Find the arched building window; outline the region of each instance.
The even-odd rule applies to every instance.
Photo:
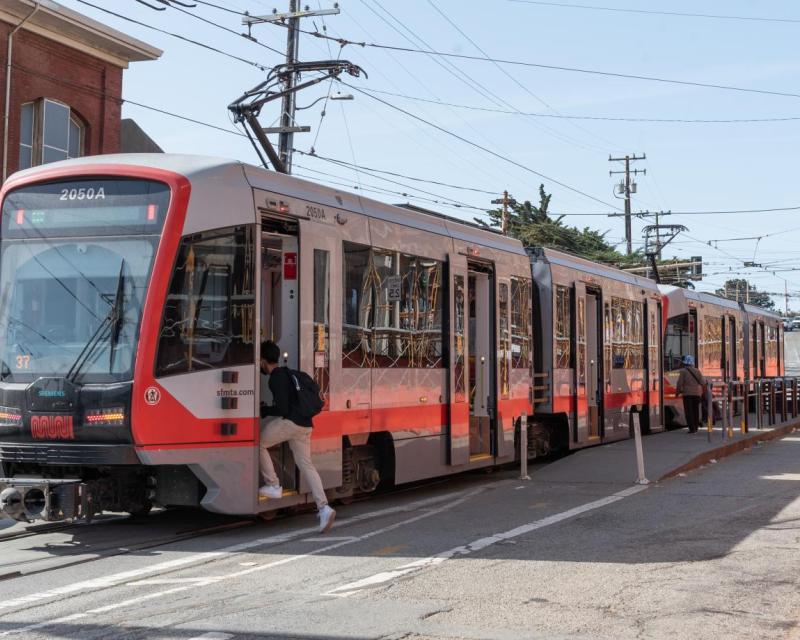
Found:
[[[83,156],[85,128],[81,120],[66,104],[46,98],[37,101],[23,104],[21,110],[19,168],[24,169],[33,166]]]

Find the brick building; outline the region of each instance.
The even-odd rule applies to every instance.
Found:
[[[0,53],[2,60],[0,79],[2,118],[2,180],[19,169],[72,157],[121,151],[121,104],[123,71],[132,62],[155,60],[161,56],[160,50],[49,0],[0,0]]]

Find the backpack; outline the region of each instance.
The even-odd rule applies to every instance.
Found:
[[[295,391],[295,397],[292,405],[298,415],[304,418],[311,419],[322,411],[324,404],[320,389],[316,382],[306,373],[302,371],[289,369],[287,367],[287,371],[292,381]]]

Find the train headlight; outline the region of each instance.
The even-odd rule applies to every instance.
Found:
[[[94,409],[86,411],[84,420],[84,424],[88,426],[124,426],[125,422],[125,411],[124,407],[112,407],[108,408]]]
[[[0,427],[7,427],[22,426],[22,417],[21,410],[17,408],[2,406],[0,406]]]

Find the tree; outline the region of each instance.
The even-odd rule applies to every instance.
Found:
[[[594,261],[617,265],[628,266],[637,265],[643,263],[643,257],[640,252],[627,256],[620,253],[604,239],[607,232],[602,233],[587,227],[581,229],[563,224],[563,216],[551,218],[548,211],[552,195],[545,192],[543,184],[539,186],[539,205],[535,206],[528,200],[510,205],[508,214],[507,229],[508,235],[517,238],[526,246],[537,246],[565,251]],[[490,219],[489,223],[476,218],[476,222],[487,228],[498,229],[502,227],[502,207],[487,212]]]
[[[734,300],[738,302],[744,302],[767,309],[773,309],[775,304],[768,293],[762,291],[758,291],[755,286],[750,284],[746,279],[738,278],[727,280],[721,289],[717,289],[715,293],[719,296]]]

